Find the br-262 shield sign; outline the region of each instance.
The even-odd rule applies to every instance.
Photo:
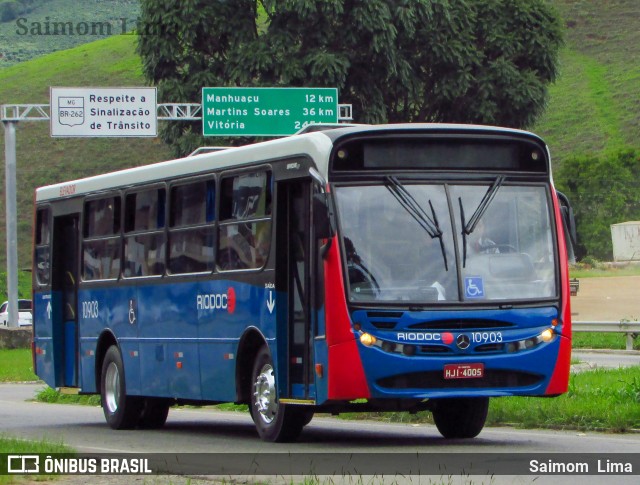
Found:
[[[60,124],[69,126],[82,125],[84,122],[84,97],[58,97],[58,116]]]

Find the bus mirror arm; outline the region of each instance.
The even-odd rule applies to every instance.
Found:
[[[316,193],[313,197],[313,206],[314,234],[317,239],[328,239],[329,241],[322,249],[323,256],[329,248],[332,239],[336,232],[335,227],[335,219],[331,202],[326,193]]]

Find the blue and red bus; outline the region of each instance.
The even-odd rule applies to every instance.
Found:
[[[532,132],[472,125],[408,124],[340,127],[150,165],[40,188],[36,192],[33,285],[34,317],[34,364],[37,375],[53,388],[72,388],[83,394],[100,394],[106,419],[111,428],[156,428],[164,425],[171,405],[232,402],[247,403],[260,437],[268,441],[294,440],[316,412],[429,410],[444,437],[471,438],[483,430],[490,398],[505,396],[556,396],[567,391],[571,348],[571,325],[565,227],[570,218],[552,183],[550,157],[545,143]]]

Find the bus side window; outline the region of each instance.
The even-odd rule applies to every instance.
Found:
[[[166,193],[164,188],[153,188],[127,194],[125,202],[125,243],[124,252],[125,256],[124,277],[132,277],[162,275],[165,269],[165,205]]]
[[[215,235],[215,180],[211,179],[172,187],[170,192],[169,229],[169,272],[173,274],[207,272],[213,271],[214,263]]]
[[[219,242],[217,264],[219,270],[257,269],[265,265],[269,254],[271,237],[271,174],[265,171],[261,171],[225,178],[221,182],[220,215]]]
[[[50,226],[49,222],[50,218],[50,212],[48,208],[43,209],[38,209],[36,214],[35,253],[35,258],[36,280],[39,285],[45,286],[50,283]]]
[[[115,279],[119,276],[121,263],[120,252],[121,241],[120,236],[120,227],[121,201],[120,197],[110,197],[101,199],[85,202],[84,211],[82,265],[82,274],[83,280]]]

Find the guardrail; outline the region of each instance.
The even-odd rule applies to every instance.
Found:
[[[599,332],[622,333],[626,334],[626,350],[633,350],[634,339],[640,335],[640,322],[610,321],[601,322],[591,321],[585,321],[579,322],[575,321],[571,323],[573,332]]]

